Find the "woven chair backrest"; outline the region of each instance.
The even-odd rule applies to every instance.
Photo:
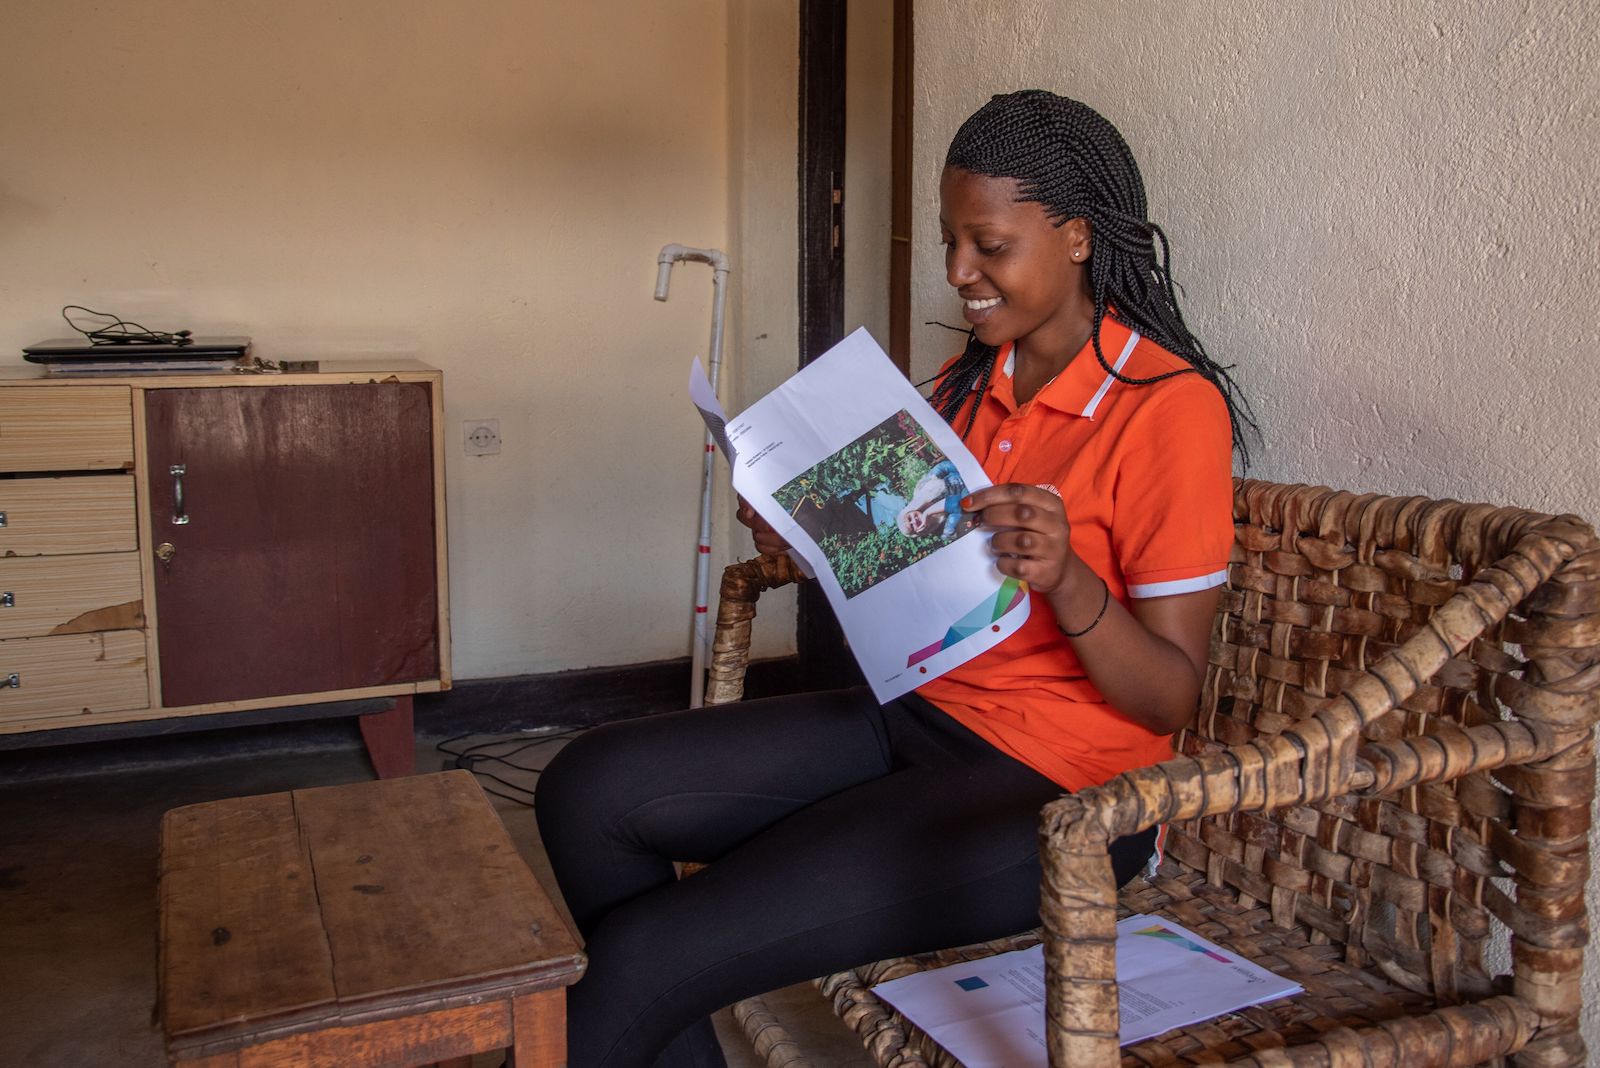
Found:
[[[1576,520],[1483,505],[1341,493],[1321,488],[1241,481],[1235,485],[1235,549],[1211,647],[1210,668],[1197,720],[1177,740],[1179,751],[1199,755],[1275,733],[1319,708],[1379,657],[1417,632],[1462,583],[1504,556],[1528,532],[1552,527],[1579,544],[1563,569],[1366,733],[1372,743],[1436,734],[1495,720],[1521,719],[1553,746],[1554,756],[1524,768],[1475,774],[1377,796],[1347,795],[1319,805],[1223,815],[1171,828],[1166,854],[1242,901],[1270,910],[1275,924],[1303,929],[1359,967],[1375,965],[1399,986],[1444,1005],[1480,997],[1503,987],[1514,949],[1518,968],[1558,970],[1581,964],[1590,803],[1595,783],[1591,724],[1600,674],[1600,558],[1591,531]]]

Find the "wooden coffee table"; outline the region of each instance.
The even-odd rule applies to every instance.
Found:
[[[556,1068],[566,1060],[565,989],[582,975],[586,959],[554,906],[519,856],[494,810],[469,772],[453,772],[225,800],[171,810],[163,820],[160,871],[160,1013],[169,1055],[175,1064],[218,1068],[407,1066],[465,1058],[475,1052],[511,1047],[515,1068]]]

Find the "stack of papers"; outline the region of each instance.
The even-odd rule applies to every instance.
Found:
[[[914,974],[875,986],[874,991],[969,1068],[1045,1068],[1048,1062],[1045,1040],[1043,946]],[[1120,1006],[1120,1044],[1127,1045],[1187,1025],[1302,992],[1302,987],[1223,949],[1161,916],[1133,915],[1117,923],[1117,976]]]

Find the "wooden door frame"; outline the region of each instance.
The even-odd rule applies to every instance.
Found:
[[[844,314],[844,205],[846,49],[847,0],[800,0],[800,18],[798,175],[799,181],[799,263],[798,280],[800,368],[818,358],[842,338]],[[818,583],[802,583],[798,593],[797,648],[807,689],[826,689],[860,681],[861,675],[844,643],[842,631]]]
[[[847,0],[800,0],[799,123],[798,155],[800,256],[798,286],[801,368],[820,356],[842,338],[844,326],[844,210],[846,123],[846,46]],[[901,372],[909,372],[912,55],[912,0],[894,0],[891,160],[891,238],[889,286],[889,355]],[[800,587],[796,638],[801,668],[808,689],[823,689],[864,681],[823,592],[815,582]]]
[[[903,373],[910,374],[910,312],[912,164],[913,48],[913,0],[894,0],[893,27],[890,196],[889,347],[890,358]]]

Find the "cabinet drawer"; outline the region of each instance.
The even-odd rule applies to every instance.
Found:
[[[0,479],[0,512],[5,518],[0,530],[0,557],[92,553],[132,552],[137,548],[134,479],[129,475],[110,474],[69,477]]]
[[[0,688],[0,719],[28,716],[116,711],[145,708],[149,705],[145,641],[143,631],[114,632],[0,640],[0,683],[15,674],[17,685]]]
[[[125,469],[132,467],[133,447],[131,391],[123,386],[60,386],[0,388],[0,471],[14,472]]]
[[[131,552],[78,556],[0,559],[0,638],[9,638],[139,628],[144,622],[138,553]],[[8,595],[12,604],[4,606]]]

